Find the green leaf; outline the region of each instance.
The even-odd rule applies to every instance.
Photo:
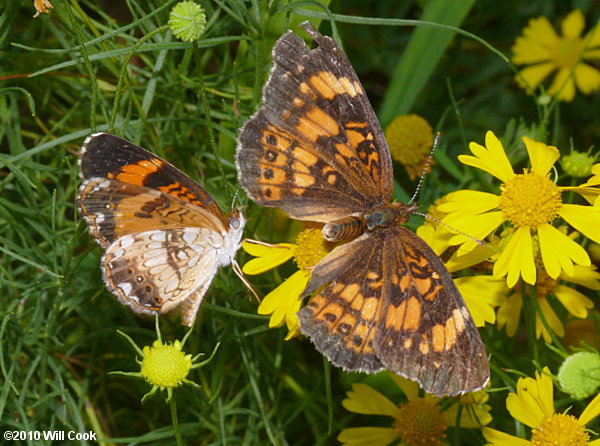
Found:
[[[408,45],[394,71],[379,114],[382,127],[386,126],[395,116],[408,113],[440,60],[455,34],[452,30],[431,27],[421,27],[416,29]],[[453,2],[450,8],[447,0],[434,0],[429,2],[422,17],[424,21],[459,27],[476,0],[465,0]]]

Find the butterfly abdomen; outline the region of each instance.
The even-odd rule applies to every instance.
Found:
[[[363,234],[366,228],[366,222],[362,216],[349,216],[327,223],[322,230],[323,237],[330,242],[343,242],[351,240]]]

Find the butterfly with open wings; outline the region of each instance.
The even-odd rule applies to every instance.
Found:
[[[402,225],[418,207],[392,201],[393,173],[389,150],[375,114],[351,65],[334,39],[322,35],[306,21],[302,26],[318,46],[310,50],[301,38],[291,31],[280,37],[273,50],[273,70],[264,88],[262,106],[246,123],[239,134],[236,158],[239,181],[256,204],[281,208],[293,218],[324,223],[323,235],[328,241],[342,242],[315,266],[302,297],[313,295],[308,304],[297,313],[301,330],[332,363],[347,370],[371,373],[386,369],[420,383],[424,390],[438,396],[459,394],[480,389],[489,381],[489,367],[484,345],[462,297],[441,260],[423,240]]]

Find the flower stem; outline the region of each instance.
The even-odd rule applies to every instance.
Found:
[[[175,398],[171,395],[169,399],[169,404],[170,408],[173,427],[174,432],[177,443],[177,446],[183,446],[181,434],[179,429]]]
[[[522,281],[521,290],[524,317],[528,343],[534,363],[538,361],[538,352],[536,340],[536,318],[533,299],[537,299],[537,295],[535,286],[530,286]]]

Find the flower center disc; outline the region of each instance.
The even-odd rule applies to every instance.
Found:
[[[562,204],[560,191],[557,187],[548,177],[525,171],[523,174],[517,175],[502,186],[501,191],[500,206],[506,218],[512,222],[515,226],[522,227],[536,227],[542,224],[551,222],[556,216]]]
[[[580,425],[572,415],[560,414],[554,414],[543,419],[540,425],[533,429],[531,442],[532,446],[582,446],[586,445],[589,439],[589,435],[585,431],[584,426]]]

